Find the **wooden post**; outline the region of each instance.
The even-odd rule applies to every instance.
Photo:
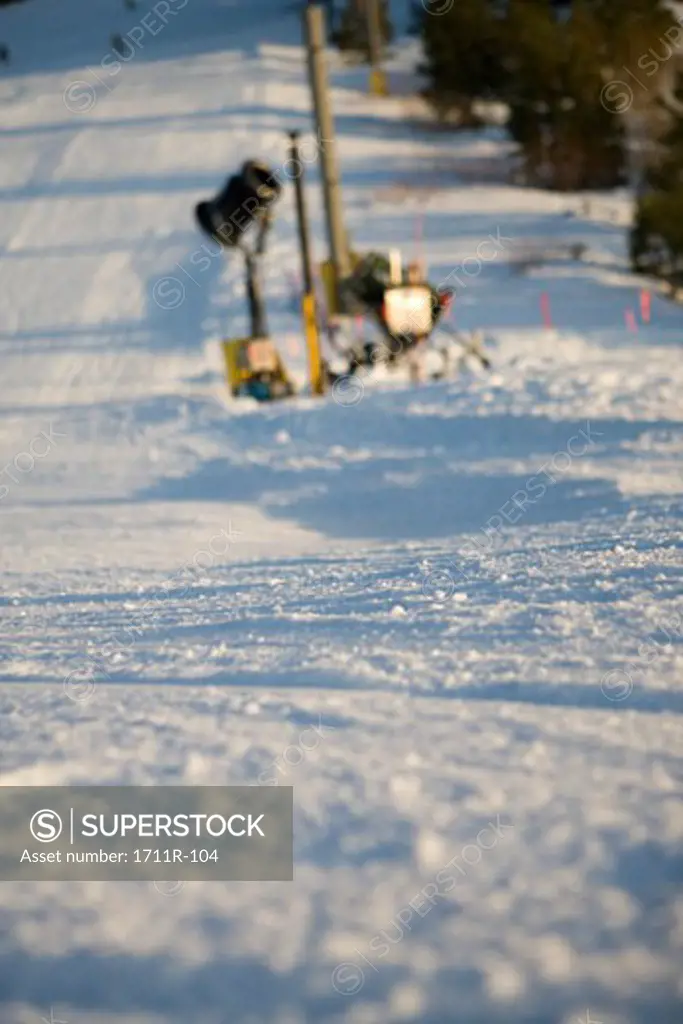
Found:
[[[339,282],[350,274],[350,263],[346,234],[344,227],[336,147],[335,131],[330,101],[325,52],[325,24],[323,7],[317,5],[308,5],[305,10],[306,39],[308,52],[309,76],[313,101],[318,143],[320,147],[321,172],[330,256],[334,268],[335,290],[340,308]]]
[[[370,75],[369,90],[371,95],[382,96],[387,95],[386,77],[381,66],[383,49],[381,22],[379,0],[365,0],[369,57],[370,65]]]

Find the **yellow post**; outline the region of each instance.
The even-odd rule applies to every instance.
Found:
[[[371,68],[369,78],[369,95],[385,97],[388,95],[388,88],[386,76],[383,70],[379,68]]]
[[[244,342],[244,339],[232,339],[222,341],[222,347],[225,364],[227,382],[232,394],[236,395],[241,382],[241,378],[239,364],[239,351]]]
[[[317,324],[315,298],[314,293],[307,293],[303,295],[302,303],[303,321],[309,361],[309,373],[312,393],[316,395],[323,395],[325,388],[325,384],[322,366],[320,344]]]

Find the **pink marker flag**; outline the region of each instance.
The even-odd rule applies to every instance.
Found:
[[[546,328],[551,328],[553,325],[550,304],[550,298],[548,292],[542,292],[540,299],[540,304],[543,321]]]
[[[641,317],[644,323],[649,324],[651,319],[651,293],[646,289],[642,289],[640,293],[640,303]]]

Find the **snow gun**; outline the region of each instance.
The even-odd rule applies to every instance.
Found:
[[[275,174],[266,164],[254,159],[245,162],[239,173],[231,176],[217,195],[196,205],[195,216],[200,229],[226,250],[238,249],[242,252],[245,263],[246,287],[251,323],[250,337],[222,341],[228,381],[233,396],[248,396],[262,402],[292,396],[294,390],[278,352],[268,333],[265,305],[260,277],[260,259],[265,251],[267,235],[272,222],[272,208],[281,195],[282,187]],[[249,246],[244,238],[252,227],[256,232],[255,242]]]

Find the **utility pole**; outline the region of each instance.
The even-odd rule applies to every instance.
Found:
[[[319,395],[324,393],[325,382],[322,367],[318,329],[313,270],[310,243],[310,239],[304,189],[304,166],[300,158],[298,143],[299,133],[293,130],[289,135],[291,144],[289,156],[292,166],[299,169],[294,178],[302,269],[303,286],[302,309],[309,364],[309,374],[312,393]]]
[[[314,282],[310,242],[310,237],[305,199],[303,176],[303,165],[300,159],[298,140],[301,134],[297,131],[289,131],[290,145],[289,159],[293,167],[299,167],[294,178],[299,238],[302,267],[302,277],[304,285],[304,294],[314,294]]]
[[[335,131],[331,108],[325,53],[326,38],[324,12],[320,5],[308,5],[305,10],[305,22],[309,72],[320,157],[325,209],[330,256],[334,274],[334,290],[336,297],[336,312],[342,311],[342,302],[339,289],[339,282],[350,274],[350,260],[344,226],[336,149]]]
[[[387,87],[386,78],[381,66],[383,50],[382,30],[381,23],[379,0],[364,0],[367,29],[367,34],[370,68],[370,77],[369,90],[372,95],[383,96],[387,94]]]

